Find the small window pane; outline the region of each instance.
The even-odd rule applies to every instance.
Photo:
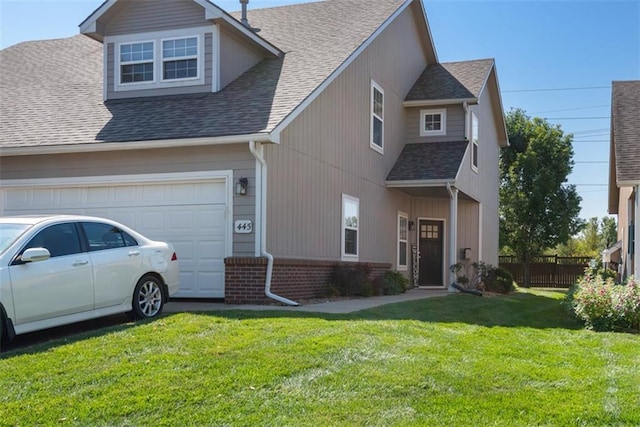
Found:
[[[383,123],[381,120],[374,116],[373,121],[373,142],[376,146],[382,147],[382,141]]]
[[[374,104],[373,113],[378,116],[378,117],[383,118],[383,95],[380,91],[375,88],[374,89]]]
[[[403,217],[400,217],[399,226],[399,239],[403,240],[407,240],[407,218]]]
[[[197,59],[192,59],[188,60],[169,61],[164,63],[164,80],[175,79],[197,77]]]
[[[153,63],[145,63],[141,64],[122,65],[121,70],[121,83],[128,83],[149,81],[153,81]]]
[[[440,114],[427,114],[426,113],[424,123],[425,121],[425,131],[437,131],[441,130],[442,123],[442,119]]]
[[[357,230],[345,229],[345,254],[350,255],[357,255]]]
[[[402,266],[406,266],[407,264],[407,243],[405,242],[400,242],[399,245],[399,252],[400,250],[399,257],[399,265]]]

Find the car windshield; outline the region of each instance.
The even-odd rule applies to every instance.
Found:
[[[0,255],[4,253],[6,249],[14,243],[18,237],[32,226],[28,224],[0,223]]]

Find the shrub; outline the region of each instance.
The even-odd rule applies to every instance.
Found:
[[[409,282],[407,278],[400,273],[396,271],[387,271],[384,275],[380,276],[381,286],[381,291],[383,295],[395,295],[403,293],[407,290]]]
[[[574,287],[568,296],[570,305],[575,315],[584,322],[588,328],[601,331],[620,330],[640,330],[640,285],[634,278],[630,278],[625,285],[615,283],[613,279],[605,279],[600,275],[587,274]]]
[[[506,294],[513,292],[515,289],[513,283],[513,277],[509,271],[501,267],[494,268],[490,266],[487,271],[484,281],[485,291]]]
[[[618,277],[617,272],[615,271],[604,267],[602,260],[600,258],[596,258],[591,261],[590,266],[585,269],[585,275],[592,276],[592,277],[599,276],[604,280],[611,279],[615,281]]]
[[[332,283],[329,288],[330,295],[351,296],[363,296],[367,297],[372,295],[374,290],[370,275],[371,269],[369,265],[365,264],[350,265],[340,264],[335,267],[333,272]]]

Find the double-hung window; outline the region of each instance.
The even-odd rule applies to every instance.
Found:
[[[144,41],[146,42],[127,43],[119,45],[120,67],[120,84],[150,82],[154,82],[154,59],[155,43],[152,41]]]
[[[162,45],[162,56],[163,80],[168,80],[192,78],[198,78],[198,37],[188,37],[182,38],[163,40]]]
[[[372,80],[371,85],[371,132],[370,147],[382,153],[384,146],[384,90]]]
[[[473,113],[471,113],[472,118],[471,133],[471,165],[473,170],[477,172],[478,168],[479,144],[479,134],[478,136],[479,129],[478,120],[477,116]]]
[[[341,238],[342,242],[342,260],[352,260],[357,261],[359,253],[358,251],[359,235],[359,199],[345,194],[342,194],[342,234]]]
[[[446,109],[439,109],[435,110],[420,110],[420,136],[442,136],[446,135]]]
[[[406,270],[408,265],[407,261],[408,241],[408,216],[400,211],[398,214],[398,237],[397,270]]]

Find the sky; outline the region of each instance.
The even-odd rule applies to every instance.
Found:
[[[574,171],[569,177],[569,184],[575,184],[582,199],[580,216],[584,219],[607,216],[609,143],[612,81],[640,79],[640,0],[523,0],[423,0],[439,60],[444,62],[488,58],[495,58],[505,112],[517,107],[525,110],[528,115],[542,117],[574,136]],[[78,34],[78,25],[101,4],[103,0],[0,0],[0,49],[24,41],[68,37]],[[311,0],[250,0],[248,9],[307,2]],[[217,5],[228,11],[240,10],[239,0],[213,0]]]

